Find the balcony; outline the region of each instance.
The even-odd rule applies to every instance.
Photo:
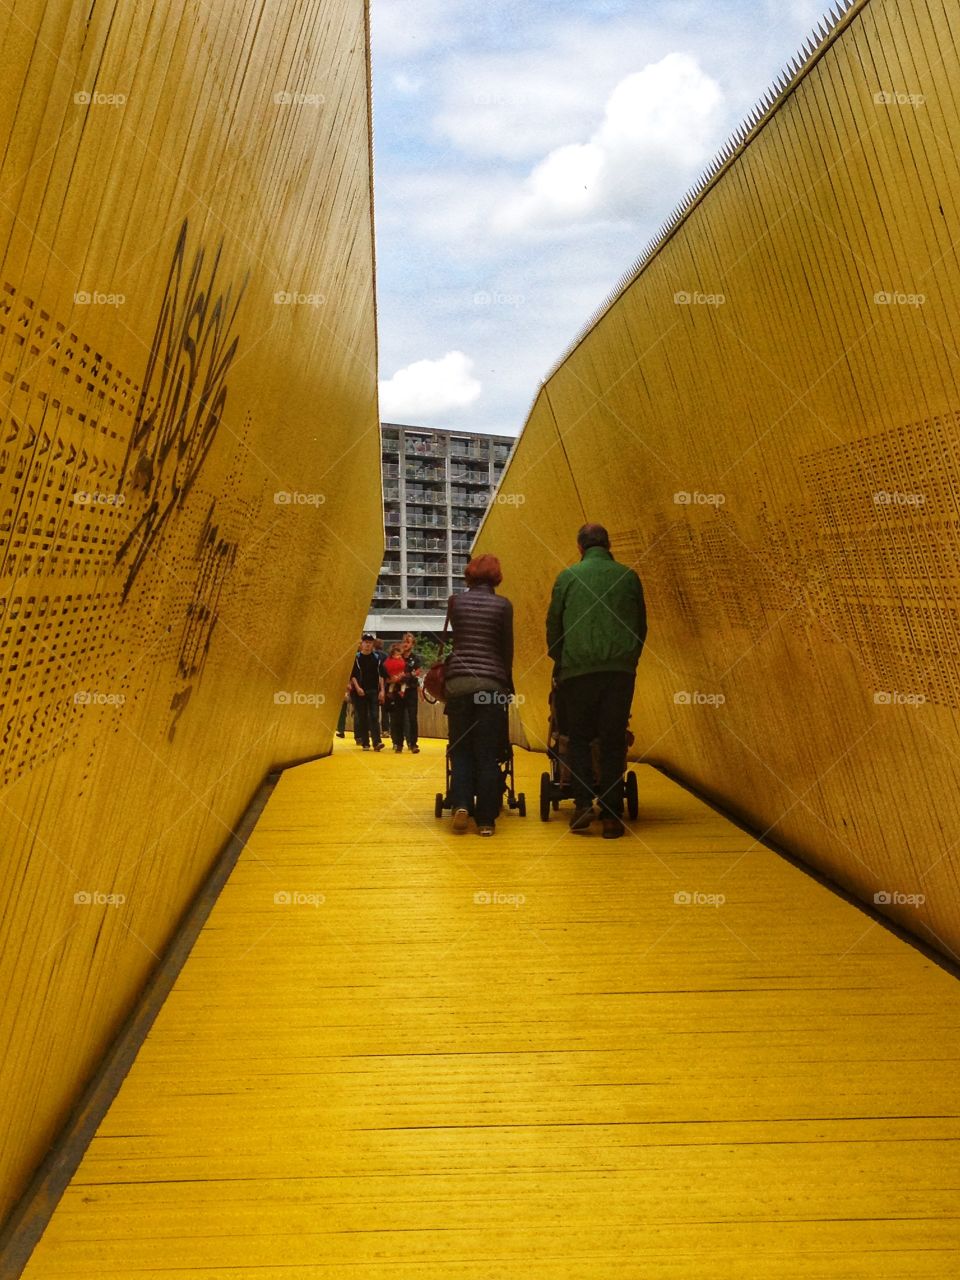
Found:
[[[399,601],[401,598],[401,593],[399,589],[383,588],[378,587],[374,599],[374,604],[387,601]]]
[[[451,493],[451,505],[454,506],[484,509],[489,505],[491,496],[489,492],[484,493]]]
[[[445,458],[446,454],[443,444],[428,440],[418,440],[408,437],[405,441],[405,454],[407,458],[416,457]]]
[[[447,522],[445,518],[435,514],[431,513],[412,511],[408,509],[406,519],[408,527],[428,527],[447,528]]]
[[[408,600],[437,600],[446,599],[449,593],[445,588],[431,587],[418,584],[408,589]]]
[[[451,479],[460,483],[467,483],[488,486],[490,485],[490,480],[488,472],[480,472],[463,467],[451,467]]]
[[[446,539],[436,538],[427,538],[420,535],[410,535],[407,540],[407,546],[408,550],[417,551],[432,551],[445,553],[447,549]]]
[[[384,516],[384,521],[387,526],[399,526],[401,522],[399,513],[394,511],[387,511]]]
[[[490,458],[487,450],[478,446],[473,443],[458,443],[454,438],[450,442],[450,453],[451,457],[463,458],[486,461]]]
[[[428,467],[407,462],[405,472],[407,480],[417,480],[444,483],[446,478],[444,468]]]
[[[401,539],[399,535],[391,535],[386,538],[386,550],[391,551],[397,551],[401,550]]]
[[[407,502],[444,506],[446,505],[445,493],[441,491],[428,490],[415,486],[408,485],[406,489],[406,498]]]
[[[383,490],[383,495],[384,501],[399,501],[399,486],[384,485]]]
[[[408,576],[427,577],[436,577],[447,578],[447,567],[445,563],[432,566],[418,565],[414,566],[408,565]]]

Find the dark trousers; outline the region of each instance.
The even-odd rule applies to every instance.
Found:
[[[412,687],[405,691],[403,702],[403,714],[404,733],[408,747],[412,748],[418,745],[418,717],[419,687]]]
[[[402,748],[404,741],[404,727],[405,709],[402,697],[397,697],[396,699],[385,704],[390,734],[394,748]]]
[[[469,694],[451,697],[447,703],[448,728],[451,777],[449,800],[452,809],[464,808],[475,817],[478,825],[493,825],[503,799],[499,762],[507,741],[507,706],[505,701],[475,702],[477,695]]]
[[[345,733],[347,713],[348,709],[348,702],[345,698],[341,707],[337,724],[336,732],[341,735]]]
[[[371,739],[374,746],[381,743],[380,718],[380,709],[377,691],[369,691],[362,697],[354,693],[352,697],[354,711],[355,733],[357,742],[362,746],[369,746]]]
[[[559,690],[563,705],[563,718],[569,739],[569,761],[576,808],[589,807],[595,795],[603,817],[623,815],[623,775],[625,768],[626,736],[635,682],[635,674],[623,672],[596,672],[562,681]],[[599,739],[599,777],[595,782],[591,746],[594,739]]]

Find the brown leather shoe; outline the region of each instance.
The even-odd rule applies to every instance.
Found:
[[[626,830],[622,819],[617,817],[604,816],[602,824],[602,837],[605,839],[615,839],[623,836]]]
[[[590,828],[594,817],[592,807],[576,808],[569,822],[570,829],[573,833],[585,835],[590,833]]]

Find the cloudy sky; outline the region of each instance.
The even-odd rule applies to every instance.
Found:
[[[827,5],[822,0],[424,0],[372,0],[374,127],[382,418],[389,421],[517,434],[541,381],[711,158],[813,29]]]

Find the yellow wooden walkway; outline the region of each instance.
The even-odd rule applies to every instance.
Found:
[[[31,1280],[58,1277],[247,1280],[353,1279],[510,1280],[817,1277],[944,1277],[960,1274],[959,986],[948,974],[650,769],[639,770],[644,814],[632,837],[615,842],[569,835],[563,813],[541,825],[534,801],[542,757],[516,753],[531,815],[504,815],[494,840],[454,836],[432,816],[433,793],[442,782],[441,744],[427,743],[421,756],[361,753],[352,745],[284,775],[123,1086],[24,1274]],[[683,895],[724,895],[724,902],[683,901]]]

